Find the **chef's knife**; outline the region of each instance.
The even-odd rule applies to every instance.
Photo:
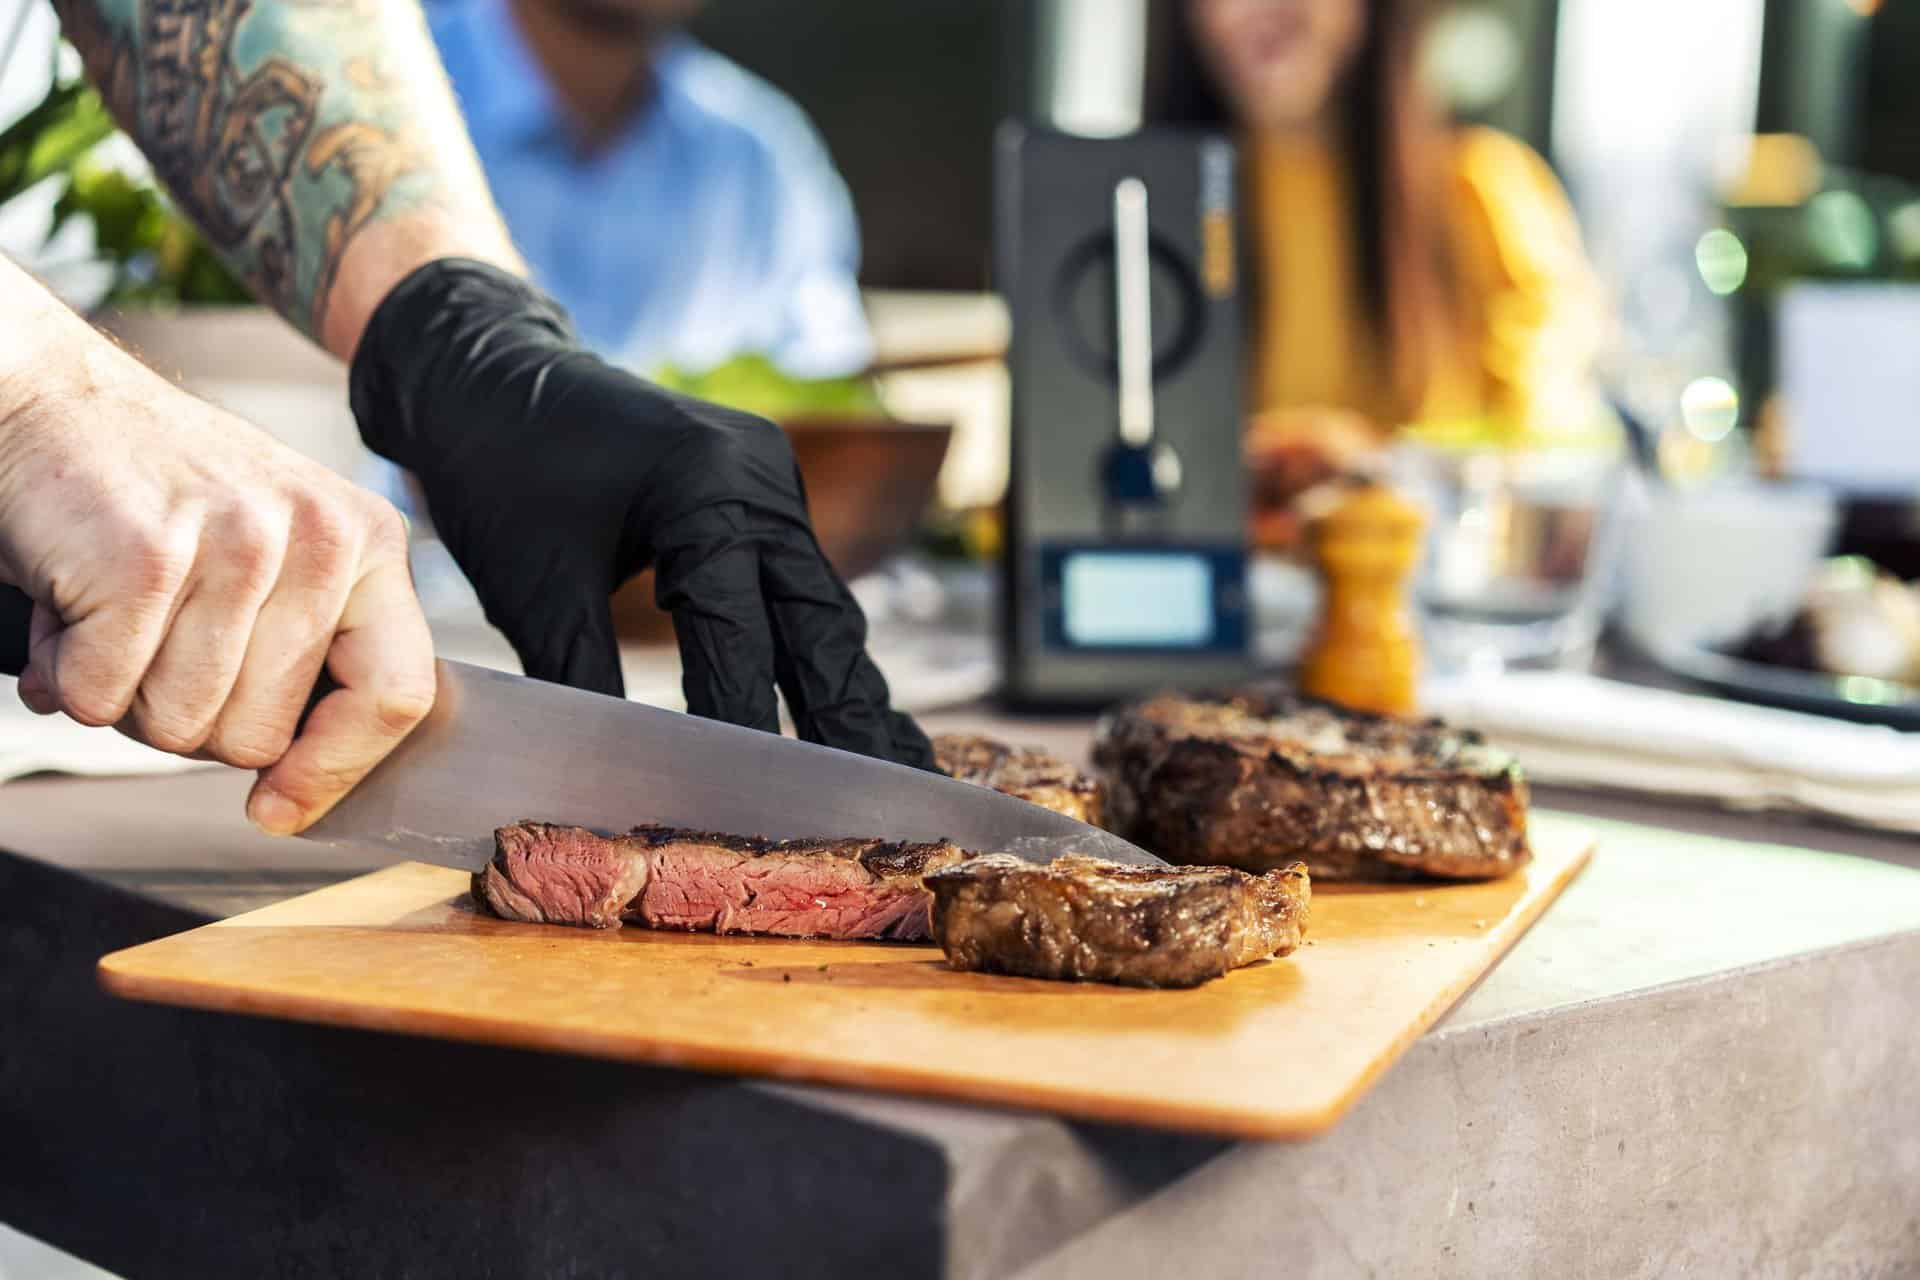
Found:
[[[494,828],[524,819],[552,821],[616,833],[645,822],[767,837],[872,836],[903,840],[946,839],[975,852],[1008,852],[1042,864],[1065,852],[1082,852],[1137,865],[1165,865],[1161,860],[1110,833],[983,787],[832,748],[447,660],[439,660],[437,701],[425,722],[305,836],[323,843],[384,849],[397,856],[477,869],[492,855]],[[11,675],[25,663],[26,598],[0,585],[0,652]]]
[[[323,843],[384,849],[400,860],[416,859],[475,869],[492,856],[494,828],[527,818],[617,833],[644,822],[775,838],[873,836],[903,840],[945,839],[974,852],[1007,852],[1041,864],[1070,851],[1138,865],[1165,866],[1160,859],[1105,831],[979,786],[824,746],[441,659],[437,700],[428,717],[369,777],[305,835]]]

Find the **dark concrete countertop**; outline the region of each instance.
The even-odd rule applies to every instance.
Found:
[[[1276,1257],[1294,1274],[1902,1274],[1920,1268],[1920,1107],[1911,995],[1920,982],[1920,841],[1617,798],[1548,794],[1543,803],[1592,815],[1603,842],[1594,863],[1502,964],[1330,1136],[1303,1146],[1235,1144],[906,1099],[737,1080],[117,1003],[92,986],[92,963],[102,952],[359,873],[376,863],[253,833],[239,817],[245,777],[208,771],[150,779],[33,779],[0,787],[0,867],[0,980],[12,1045],[0,1060],[0,1119],[32,1159],[0,1162],[0,1219],[128,1275],[331,1274],[583,1275],[877,1270],[954,1275],[1270,1274]],[[1080,755],[1088,727],[959,713],[928,718],[931,728],[978,728]]]

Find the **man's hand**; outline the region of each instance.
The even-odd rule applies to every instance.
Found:
[[[430,636],[411,587],[403,523],[392,507],[243,423],[170,385],[75,322],[57,361],[4,378],[6,412],[0,414],[0,579],[35,599],[29,661],[18,690],[29,708],[119,730],[162,750],[263,770],[249,800],[248,815],[267,832],[289,834],[313,823],[402,739],[431,708],[435,687]],[[324,664],[340,687],[315,706],[297,740],[294,731]]]
[[[865,621],[852,596],[823,556],[809,522],[798,469],[784,432],[762,419],[667,393],[580,349],[557,307],[517,277],[477,262],[446,258],[413,272],[376,310],[353,363],[353,406],[367,444],[417,474],[437,529],[531,675],[617,695],[622,685],[608,595],[642,568],[655,567],[657,600],[674,618],[690,711],[777,732],[776,684],[803,738],[921,767],[934,768],[929,742],[912,720],[890,709],[886,683],[865,651]]]

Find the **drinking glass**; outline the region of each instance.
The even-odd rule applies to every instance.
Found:
[[[1618,500],[1628,474],[1617,455],[1583,448],[1471,446],[1451,447],[1409,442],[1395,450],[1392,472],[1397,481],[1428,513],[1426,550],[1414,587],[1429,664],[1440,673],[1497,669],[1512,666],[1577,666],[1590,662],[1604,620],[1619,542]]]

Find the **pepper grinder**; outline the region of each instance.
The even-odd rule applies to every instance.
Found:
[[[1311,528],[1311,547],[1323,586],[1322,611],[1317,631],[1304,659],[1300,682],[1305,692],[1358,710],[1407,716],[1416,712],[1420,651],[1409,598],[1409,580],[1420,555],[1425,520],[1420,510],[1382,483],[1368,482],[1353,489]]]

